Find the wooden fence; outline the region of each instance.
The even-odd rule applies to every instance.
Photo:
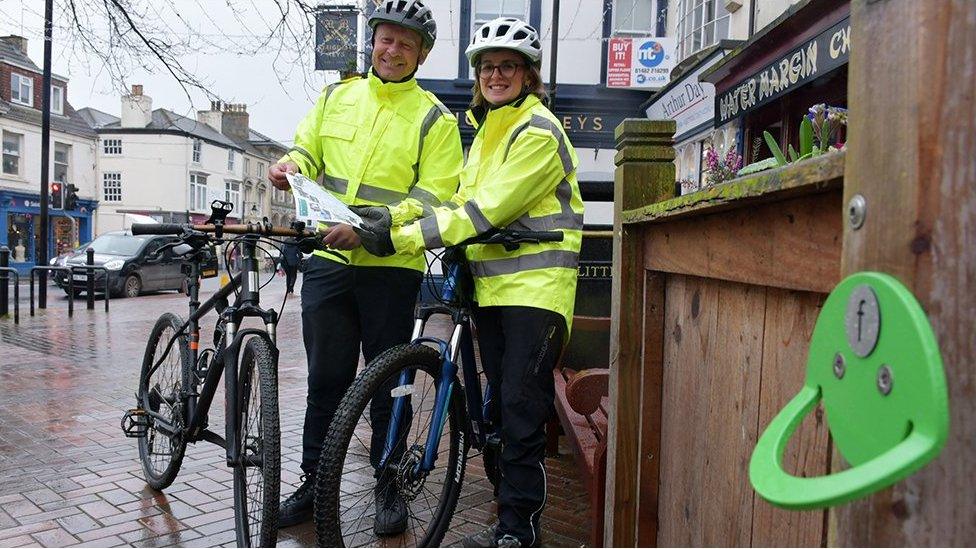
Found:
[[[976,545],[976,311],[976,2],[957,0],[926,2],[856,0],[852,4],[852,55],[849,68],[849,144],[846,152],[834,153],[685,196],[674,198],[673,123],[629,119],[617,129],[617,139],[609,445],[605,545],[875,546]],[[866,270],[887,272],[902,281],[919,299],[936,333],[945,365],[951,412],[949,441],[940,456],[913,476],[873,496],[828,510],[791,512],[772,507],[751,490],[747,468],[758,435],[803,384],[809,340],[823,299],[844,276]],[[795,475],[822,475],[846,467],[830,442],[826,419],[820,410],[805,419],[786,452],[784,467]],[[858,230],[848,222],[847,205],[856,193],[867,199],[867,218]],[[910,49],[899,45],[907,35],[913,37]]]

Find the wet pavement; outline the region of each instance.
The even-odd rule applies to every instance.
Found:
[[[135,440],[123,437],[119,426],[123,410],[132,406],[146,339],[158,315],[167,311],[186,316],[186,298],[170,292],[112,301],[109,314],[97,300],[95,310],[86,310],[84,300],[76,301],[73,319],[67,318],[67,301],[62,291],[50,287],[48,308],[30,318],[25,285],[21,287],[21,323],[15,326],[12,317],[0,318],[0,547],[37,546],[235,546],[231,476],[220,448],[204,442],[189,447],[177,480],[163,493],[156,493],[144,483]],[[305,394],[305,354],[301,340],[299,299],[290,295],[278,328],[280,405],[282,440],[282,496],[288,496],[298,484]],[[543,546],[582,546],[587,538],[587,498],[570,453],[562,447],[560,455],[547,459],[549,502],[543,517]],[[455,544],[465,535],[483,528],[495,519],[492,492],[478,458],[469,459],[462,496],[444,544]],[[279,531],[279,547],[315,547],[315,531],[310,523]],[[283,279],[277,277],[262,293],[263,304],[280,310],[284,291]],[[211,411],[211,430],[222,432],[220,391]],[[432,322],[427,333],[444,337],[450,326]],[[205,289],[216,289],[216,280],[208,280]]]

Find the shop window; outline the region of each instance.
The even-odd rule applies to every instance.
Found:
[[[209,207],[207,190],[206,175],[194,173],[190,175],[190,183],[189,187],[190,195],[189,197],[190,209],[194,211],[207,211]]]
[[[195,163],[200,163],[201,159],[202,143],[200,139],[194,139],[192,146],[192,161]]]
[[[56,256],[71,251],[76,247],[75,234],[75,221],[68,217],[56,216],[52,218],[52,231],[54,238],[54,248],[52,256]]]
[[[3,143],[2,147],[3,151],[2,170],[4,174],[15,175],[21,175],[19,170],[23,140],[23,135],[6,131],[3,131]]]
[[[33,79],[16,73],[11,73],[11,98],[12,102],[32,107],[33,105]]]
[[[68,181],[69,166],[71,151],[71,146],[63,143],[56,142],[54,149],[54,180],[59,181],[63,183]]]
[[[64,110],[64,90],[62,87],[51,85],[51,112],[57,114],[63,114]]]
[[[613,28],[615,34],[631,34],[656,35],[658,28],[658,18],[665,18],[665,12],[658,13],[658,0],[614,0],[613,11]]]
[[[122,202],[122,186],[121,173],[115,172],[107,172],[103,174],[103,198],[105,202]]]
[[[676,8],[677,18],[677,36],[679,41],[678,52],[679,62],[699,51],[715,44],[720,40],[728,38],[730,16],[724,6],[724,0],[678,0]]]
[[[121,139],[104,139],[103,142],[103,153],[106,155],[122,155],[122,143]]]
[[[24,262],[33,261],[32,220],[30,214],[16,213],[8,213],[7,219],[8,245],[12,255],[11,260],[17,262]]]

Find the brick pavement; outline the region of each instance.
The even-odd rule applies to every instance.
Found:
[[[234,546],[231,475],[218,448],[206,442],[190,446],[177,480],[162,494],[145,486],[134,439],[123,438],[119,426],[121,412],[132,405],[146,337],[160,312],[173,311],[185,316],[186,302],[179,294],[166,293],[112,301],[109,315],[101,309],[86,311],[84,301],[76,302],[75,317],[69,321],[62,291],[49,288],[49,308],[31,319],[23,291],[21,325],[15,326],[11,318],[0,319],[0,547],[39,546]],[[279,371],[282,438],[282,495],[288,495],[298,484],[304,399],[305,355],[301,340],[298,299],[288,301],[278,332],[281,352]],[[547,459],[549,504],[543,518],[543,543],[548,546],[582,546],[589,532],[585,519],[588,502],[571,456],[564,447],[559,456]],[[494,520],[491,491],[479,458],[469,459],[463,493],[444,544],[452,544]],[[314,531],[310,524],[280,531],[279,547],[315,546]],[[265,289],[265,303],[280,309],[284,286],[280,277]],[[222,403],[214,402],[210,428],[220,433]],[[448,326],[432,324],[430,329],[445,332]]]

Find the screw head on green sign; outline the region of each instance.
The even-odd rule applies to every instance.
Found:
[[[816,322],[808,356],[806,380],[802,389],[776,416],[758,440],[750,464],[750,479],[756,492],[773,504],[788,509],[821,508],[841,504],[890,486],[921,468],[939,454],[948,436],[948,399],[942,361],[934,334],[921,307],[910,291],[894,278],[883,273],[865,272],[849,276],[830,293]],[[841,472],[819,477],[797,478],[782,469],[782,456],[792,435],[805,416],[822,401],[834,445],[851,467]]]

